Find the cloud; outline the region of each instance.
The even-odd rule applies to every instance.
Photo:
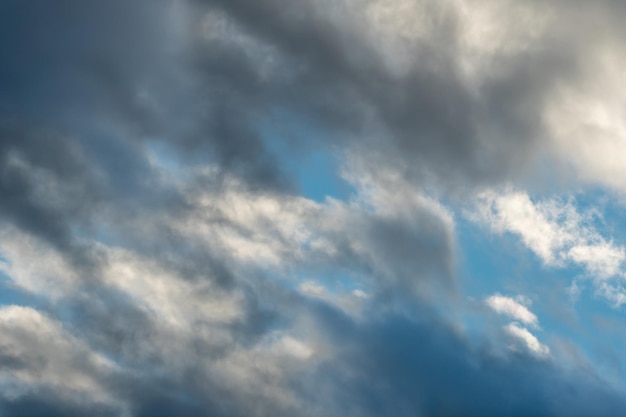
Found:
[[[576,212],[565,213],[571,206],[560,207],[548,204],[534,204],[526,193],[520,192],[505,193],[501,195],[488,192],[479,196],[480,203],[479,210],[483,220],[495,231],[501,233],[506,231],[518,234],[522,239],[525,245],[538,255],[547,264],[554,264],[562,260],[558,251],[564,246],[570,242],[577,240],[580,231],[565,227],[560,227],[556,220],[563,215],[571,217],[577,216]],[[565,219],[564,223],[577,223],[578,219]],[[572,224],[575,229],[577,224]]]
[[[329,400],[338,403],[362,404],[362,408],[353,408],[353,412],[365,415],[523,415],[531,413],[539,415],[583,415],[593,411],[605,416],[620,409],[620,400],[604,388],[592,374],[561,374],[550,357],[544,354],[549,351],[526,330],[518,326],[510,326],[515,335],[510,335],[513,341],[520,344],[515,355],[508,355],[505,359],[489,349],[471,347],[466,338],[447,326],[429,320],[421,323],[410,322],[398,317],[389,317],[375,324],[370,322],[361,326],[342,328],[333,341],[341,346],[343,353],[335,364],[337,372],[330,376],[343,387]],[[346,333],[355,343],[345,347],[340,341]],[[606,401],[599,407],[599,403],[593,400]]]
[[[115,414],[125,413],[124,404],[118,400],[108,385],[106,380],[120,371],[116,365],[105,357],[92,351],[82,342],[66,332],[60,323],[31,308],[14,306],[4,306],[0,311],[0,325],[4,338],[0,346],[1,364],[2,371],[0,377],[4,399],[10,402],[24,396],[41,396],[65,402],[84,410],[97,409],[106,409]]]
[[[93,353],[121,366],[118,374],[100,376],[104,386],[137,387],[124,393],[112,389],[121,409],[140,416],[166,386],[174,386],[172,404],[191,407],[213,389],[224,393],[201,401],[210,415],[254,414],[257,403],[273,414],[296,415],[304,405],[301,394],[291,389],[289,381],[302,371],[302,361],[331,360],[334,354],[330,346],[306,340],[306,321],[317,320],[298,305],[313,302],[340,308],[355,316],[371,302],[388,309],[416,298],[426,300],[431,296],[430,287],[450,290],[451,238],[453,225],[448,213],[418,192],[407,188],[404,197],[411,206],[403,209],[389,204],[379,183],[362,183],[367,192],[353,201],[320,203],[286,194],[262,193],[246,188],[238,179],[192,169],[180,177],[171,177],[163,182],[179,188],[174,195],[184,196],[184,209],[172,215],[169,205],[140,212],[117,212],[127,208],[114,202],[101,202],[102,217],[91,219],[107,229],[110,238],[100,241],[76,236],[76,246],[93,262],[88,269],[66,256],[67,249],[43,237],[8,225],[3,228],[0,246],[4,259],[3,271],[14,287],[35,297],[53,315],[60,317]],[[316,287],[322,296],[313,301],[281,286],[283,282],[303,280],[302,289],[311,288],[301,276],[316,276],[325,283],[324,272],[338,269],[359,279],[368,293],[354,289],[344,296],[331,295],[323,286]],[[29,390],[6,401],[8,408],[22,409],[22,401],[61,401],[62,395],[46,397]],[[401,223],[405,226],[401,253],[391,253],[387,247]],[[422,269],[418,274],[410,265],[395,266],[408,253]],[[188,404],[174,395],[179,391],[194,399]],[[78,406],[63,400],[60,407],[74,409]],[[140,230],[143,241],[136,243],[133,237]],[[46,390],[54,383],[40,381]],[[189,180],[181,183],[176,180],[189,175]],[[124,243],[126,247],[114,245],[110,240]],[[220,259],[212,264],[208,254]],[[201,180],[204,186],[199,189],[195,180]]]
[[[489,191],[478,195],[478,209],[470,217],[485,224],[493,231],[500,234],[508,232],[518,235],[524,244],[538,256],[547,265],[553,267],[563,267],[569,264],[581,266],[594,281],[599,292],[618,306],[622,303],[618,294],[622,291],[619,286],[611,285],[605,281],[619,281],[624,274],[622,266],[626,256],[626,249],[603,237],[594,227],[589,213],[580,213],[572,203],[551,199],[533,201],[527,193],[507,190],[501,193]]]
[[[188,161],[198,153],[243,176],[254,186],[288,186],[266,138],[296,149],[354,142],[349,138],[359,136],[354,146],[382,165],[389,157],[397,161],[395,165],[415,178],[430,174],[463,182],[467,176],[474,181],[498,181],[500,176],[522,168],[533,152],[539,130],[536,111],[556,80],[575,68],[567,49],[559,56],[547,53],[524,34],[532,25],[531,19],[509,21],[516,30],[505,32],[520,44],[519,55],[499,57],[504,44],[481,49],[485,37],[476,35],[477,12],[469,12],[450,3],[423,1],[405,11],[383,1],[361,8],[358,2],[346,3],[345,7],[325,7],[323,3],[266,1],[252,5],[240,1],[139,2],[129,8],[117,0],[104,6],[88,3],[77,6],[68,0],[62,8],[51,10],[41,3],[27,11],[12,1],[5,6],[4,39],[23,39],[22,44],[5,45],[3,62],[11,63],[6,70],[5,105],[15,120],[27,122],[33,116],[50,127],[77,136],[131,137],[135,143],[157,137]],[[424,30],[407,39],[386,16],[406,15],[421,23]],[[314,144],[294,119],[319,131]],[[50,98],[63,91],[66,105],[56,107]],[[85,26],[91,27],[89,48],[79,35]],[[15,48],[31,51],[30,59],[15,59]],[[497,14],[492,2],[481,2],[481,10]],[[52,80],[43,84],[35,68],[45,71]],[[518,7],[518,14],[534,16],[540,13]],[[27,36],[21,34],[22,27],[38,28]],[[80,115],[93,120],[85,130]],[[479,65],[484,61],[498,59],[496,66]],[[115,34],[105,29],[115,23],[120,28]],[[64,18],[64,8],[75,10]],[[420,16],[438,16],[432,21]],[[364,139],[368,147],[357,146]]]
[[[538,325],[538,320],[536,315],[530,311],[527,307],[516,300],[516,299],[500,295],[501,294],[495,294],[485,299],[486,304],[497,313],[506,315],[514,319],[536,328]]]
[[[599,160],[621,150],[611,134],[620,128],[611,106],[619,103],[620,79],[612,73],[595,92],[593,68],[603,46],[621,55],[621,6],[608,1],[574,7],[561,1],[520,3],[482,0],[469,7],[456,1],[162,0],[120,1],[64,0],[53,6],[42,0],[5,0],[0,7],[0,263],[2,285],[28,295],[32,305],[0,307],[2,415],[241,416],[621,415],[626,407],[621,394],[591,371],[575,369],[570,375],[527,328],[511,323],[503,332],[521,348],[500,356],[501,335],[485,335],[477,349],[451,317],[463,309],[456,276],[457,228],[453,205],[483,189],[523,178],[545,159],[569,166],[583,179],[618,189],[619,157],[603,167]],[[578,264],[600,279],[597,287],[621,303],[624,296],[612,278],[622,272],[623,249],[597,233],[571,205],[550,201],[538,203],[521,193],[483,193],[480,215],[494,231],[516,233],[547,265]],[[340,163],[336,173],[352,187],[347,198],[314,201],[301,194],[293,172],[311,152],[333,153]],[[533,329],[539,320],[519,301],[494,294],[487,302],[492,308]],[[572,131],[590,119],[603,129],[598,156]],[[569,117],[609,90],[615,100],[572,122]],[[619,66],[621,58],[608,56],[601,74]],[[579,24],[588,16],[598,19],[596,25]]]
[[[537,316],[524,305],[531,303],[525,297],[521,296],[514,298],[503,296],[498,293],[484,299],[485,304],[495,312],[509,317],[515,321],[504,326],[505,333],[522,345],[527,351],[539,358],[547,358],[550,354],[550,348],[540,342],[534,334],[520,324],[536,329],[540,328]],[[509,347],[515,350],[520,346],[513,345]]]
[[[515,323],[510,323],[505,327],[505,331],[510,335],[515,338],[521,341],[525,344],[526,348],[534,354],[540,357],[544,357],[549,355],[550,349],[546,346],[540,343],[538,339],[528,330],[526,328],[522,327]]]
[[[624,406],[609,386],[589,381],[587,375],[565,376],[555,363],[539,365],[533,355],[545,360],[549,349],[522,326],[510,325],[505,330],[519,344],[518,357],[513,360],[473,348],[469,341],[431,310],[423,309],[433,293],[415,293],[422,302],[415,304],[400,269],[393,269],[400,257],[369,259],[381,243],[377,235],[354,233],[371,223],[400,218],[408,225],[428,219],[448,228],[450,218],[427,198],[418,194],[402,193],[402,200],[414,206],[390,204],[385,191],[372,184],[363,189],[365,194],[345,207],[340,202],[317,203],[288,196],[257,195],[230,182],[221,183],[217,196],[198,198],[205,203],[186,212],[188,217],[150,219],[142,215],[141,222],[157,221],[161,231],[173,229],[207,252],[224,251],[223,260],[234,280],[229,283],[216,279],[203,263],[181,267],[171,254],[146,258],[141,245],[132,250],[97,243],[93,249],[101,261],[97,280],[84,291],[63,291],[64,301],[50,313],[74,317],[65,322],[82,341],[75,341],[88,355],[110,364],[115,371],[88,368],[76,372],[86,372],[95,387],[116,400],[107,413],[143,416],[157,413],[187,415],[309,415],[303,410],[313,410],[314,415],[333,415],[353,412],[363,416],[386,414],[437,415],[443,412],[470,412],[497,415],[527,410],[550,415],[584,415],[583,411],[609,415]],[[363,300],[358,316],[331,297],[323,285],[303,281],[299,288],[309,296],[304,297],[280,287],[274,279],[264,279],[258,272],[284,274],[296,265],[306,265],[309,257],[335,265],[347,251],[328,247],[340,233],[354,238],[345,240],[356,247],[345,267],[373,275],[370,290],[374,295]],[[6,400],[6,415],[28,415],[41,407],[66,415],[100,407],[66,400],[73,387],[56,386],[54,380],[39,379],[40,391],[27,384],[26,390]],[[47,274],[19,272],[25,276],[51,284],[76,275],[73,264],[52,268],[59,258],[50,242],[9,233],[4,245],[33,245],[32,257],[40,253],[39,266]],[[219,230],[226,225],[240,234],[240,242],[277,238],[280,264],[242,256],[230,248],[231,238],[221,240]],[[6,251],[13,271],[24,271],[23,266],[33,262],[26,250]],[[281,233],[281,218],[292,219],[305,233]],[[347,221],[348,217],[328,218],[347,209],[364,217],[356,223]],[[45,298],[51,297],[42,285],[32,284],[23,288]],[[555,403],[538,382],[550,385],[555,397],[568,397],[568,401]],[[411,306],[421,311],[409,320],[400,312]],[[65,344],[61,357],[73,357],[73,348]],[[236,210],[226,210],[235,196],[241,200]],[[195,229],[176,229],[179,222],[195,224]],[[32,349],[44,349],[47,344],[37,338]],[[390,308],[390,295],[394,295],[401,308]],[[38,394],[53,387],[60,393],[50,396]],[[532,317],[518,307],[517,318]],[[193,256],[184,256],[185,264],[199,261]],[[325,238],[329,240],[317,246],[309,242]],[[411,274],[413,280],[427,280],[426,276]],[[494,399],[491,394],[497,385],[500,397]],[[135,224],[143,230],[155,230],[152,226]],[[40,317],[42,313],[27,309],[31,316]],[[573,393],[587,392],[584,401]],[[410,229],[417,239],[421,228]],[[208,219],[220,219],[213,226]]]

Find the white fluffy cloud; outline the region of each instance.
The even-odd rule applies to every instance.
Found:
[[[504,330],[507,335],[514,339],[530,352],[540,358],[547,358],[550,353],[549,347],[541,343],[538,339],[525,325],[534,329],[539,329],[539,323],[538,318],[527,306],[531,302],[524,296],[509,297],[499,294],[495,294],[486,298],[484,302],[488,307],[496,313],[506,316],[514,321],[504,326]],[[510,347],[514,349],[518,349],[520,345],[511,345]]]
[[[519,341],[531,352],[539,357],[547,357],[550,353],[549,347],[543,344],[538,340],[536,336],[532,334],[529,330],[515,323],[509,323],[505,328],[506,333],[515,339]]]
[[[568,265],[577,265],[583,268],[596,284],[598,291],[619,306],[617,295],[621,291],[619,287],[604,282],[608,280],[620,282],[624,277],[623,263],[626,258],[626,249],[604,237],[593,227],[589,214],[580,213],[572,203],[551,199],[533,201],[526,192],[508,190],[502,193],[491,191],[481,193],[478,197],[478,210],[469,217],[486,225],[494,232],[500,234],[507,232],[514,234],[548,266],[561,267]],[[610,286],[614,291],[607,291]]]
[[[497,313],[506,315],[527,325],[538,327],[538,321],[537,316],[533,313],[524,305],[518,299],[504,296],[499,294],[495,294],[484,300],[486,304]]]

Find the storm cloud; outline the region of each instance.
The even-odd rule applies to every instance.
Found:
[[[4,0],[0,5],[0,273],[3,302],[0,308],[0,415],[10,417],[99,415],[132,417],[155,416],[615,416],[626,412],[623,390],[586,362],[566,363],[538,340],[538,317],[518,301],[498,295],[533,318],[530,331],[517,322],[496,326],[490,312],[469,302],[459,275],[458,215],[480,191],[516,184],[568,184],[570,177],[623,195],[626,176],[619,158],[604,165],[602,155],[619,155],[623,145],[609,134],[620,131],[616,71],[626,54],[620,22],[626,11],[618,2],[532,2],[396,0],[242,0],[30,1]],[[299,175],[321,178],[319,170],[305,171],[310,155],[329,155],[331,175],[348,190],[344,195],[316,199],[307,194]],[[456,319],[464,315],[484,323],[485,332],[475,334]],[[586,138],[598,140],[599,154],[588,152]],[[581,232],[566,242],[600,240]],[[520,226],[508,228],[526,237],[528,221]]]

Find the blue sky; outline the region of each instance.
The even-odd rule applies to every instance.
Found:
[[[626,63],[625,8],[616,2],[400,0],[61,0],[0,1],[0,416],[255,417],[626,416],[626,371],[624,319],[626,264],[626,133],[622,70]]]

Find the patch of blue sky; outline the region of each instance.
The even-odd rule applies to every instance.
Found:
[[[123,242],[113,233],[113,229],[99,222],[95,222],[85,227],[75,224],[70,227],[72,234],[75,238],[82,239],[89,241],[95,241],[110,246],[123,246]]]
[[[148,151],[158,165],[166,169],[172,173],[179,173],[182,166],[180,159],[177,156],[174,148],[164,141],[155,140],[148,142]]]
[[[319,142],[331,143],[323,136],[330,134],[314,127],[303,119],[293,115],[279,112],[280,125],[273,122],[261,123],[259,127],[264,146],[271,156],[275,158],[280,170],[290,177],[302,196],[317,202],[324,202],[327,197],[342,200],[347,200],[354,191],[353,187],[340,176],[341,154],[331,145],[319,147]],[[156,140],[149,143],[148,150],[158,164],[175,175],[181,173],[182,164],[176,153],[166,142]]]
[[[490,232],[485,226],[477,224],[458,216],[456,226],[458,245],[457,251],[458,255],[457,274],[462,291],[465,295],[475,298],[482,298],[497,292],[503,293],[520,292],[532,288],[535,280],[540,279],[547,272],[533,253],[526,249],[516,236],[510,234],[496,235]],[[529,277],[533,277],[532,283],[528,283]]]
[[[275,109],[270,120],[261,127],[263,140],[267,150],[275,157],[282,170],[291,177],[303,197],[319,202],[324,202],[329,197],[339,200],[347,200],[355,191],[353,187],[341,177],[340,172],[342,156],[329,139],[328,135],[334,134],[317,127],[309,121],[286,110]]]
[[[315,291],[315,288],[320,288],[324,293],[319,296],[340,297],[357,293],[364,295],[368,294],[369,290],[367,281],[358,276],[352,271],[341,268],[312,268],[302,267],[292,271],[282,279],[283,285],[292,290],[300,292]]]
[[[623,329],[625,307],[614,305],[598,292],[596,281],[602,278],[593,276],[581,267],[570,266],[559,271],[569,282],[576,285],[569,287],[576,290],[576,297],[572,299],[571,320],[568,330],[573,333],[589,358],[610,377],[619,379],[623,385],[626,381],[626,365],[621,358],[621,354],[626,348],[626,333]],[[591,213],[590,225],[597,233],[616,247],[626,247],[626,238],[621,231],[626,230],[626,214],[624,208],[624,202],[611,193],[599,188],[590,188],[576,194],[574,201],[577,211],[582,214]],[[614,276],[610,281],[618,286],[623,279]],[[555,327],[561,323],[555,322],[550,324]],[[626,269],[626,264],[622,264],[622,270]],[[549,316],[545,321],[552,320]]]
[[[338,157],[329,151],[321,152],[310,152],[298,165],[292,167],[292,174],[297,180],[301,192],[304,197],[319,202],[324,202],[328,196],[338,200],[347,200],[354,191],[353,187],[350,185],[338,175]]]
[[[537,315],[540,328],[531,330],[541,342],[549,345],[564,340],[577,348],[597,369],[614,382],[624,386],[624,364],[619,354],[626,346],[626,333],[616,323],[623,323],[623,310],[612,307],[608,301],[597,294],[592,280],[580,266],[568,265],[561,267],[547,267],[530,249],[526,248],[517,236],[507,233],[500,235],[493,234],[485,227],[459,217],[457,221],[457,231],[459,259],[457,269],[461,293],[480,302],[495,293],[513,297],[520,295],[527,297],[533,302],[528,308]],[[476,317],[468,316],[464,324],[470,333],[480,331],[484,324],[476,321]],[[577,296],[571,292],[575,281],[580,290]],[[510,318],[500,317],[503,326]]]
[[[584,279],[578,285],[582,287],[572,309],[573,321],[569,327],[569,331],[574,334],[579,346],[592,363],[608,378],[614,382],[619,383],[622,387],[626,387],[626,364],[623,357],[623,353],[626,349],[626,331],[624,331],[624,308],[617,308],[606,301],[601,295],[597,294],[591,281]]]

